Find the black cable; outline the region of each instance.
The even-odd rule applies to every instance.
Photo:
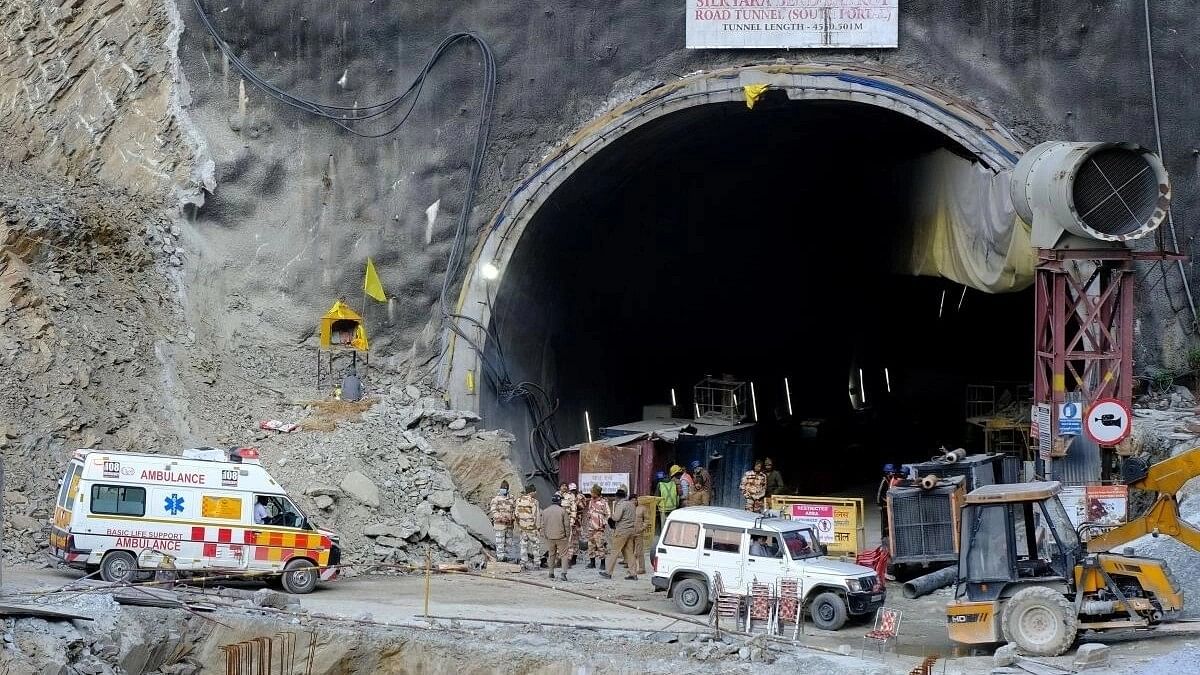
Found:
[[[470,223],[494,116],[497,75],[494,54],[486,41],[475,32],[455,32],[439,43],[411,83],[400,94],[378,103],[350,106],[320,102],[285,91],[273,85],[253,70],[221,36],[199,0],[192,0],[199,18],[217,48],[240,76],[271,97],[288,106],[327,120],[349,133],[364,138],[379,138],[396,132],[408,121],[422,93],[426,77],[447,52],[461,41],[473,42],[480,50],[483,61],[483,86],[476,134],[462,209],[457,220],[439,299],[443,323],[480,354],[487,378],[505,403],[522,398],[533,425],[530,434],[531,458],[540,473],[553,473],[553,460],[549,453],[561,447],[552,418],[560,404],[539,386],[529,382],[513,384],[505,366],[497,334],[474,318],[450,312],[447,297],[463,266]],[[456,323],[463,318],[485,332],[497,347],[500,358],[497,364]],[[354,128],[353,123],[377,119],[403,106],[407,100],[407,106],[399,120],[385,131],[364,132]]]

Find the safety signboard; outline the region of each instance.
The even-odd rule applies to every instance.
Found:
[[[1085,417],[1084,426],[1088,437],[1102,446],[1112,446],[1127,438],[1131,431],[1131,416],[1129,408],[1119,400],[1108,398],[1098,400],[1088,411]]]
[[[1075,402],[1059,403],[1058,414],[1058,434],[1062,436],[1073,435],[1078,435],[1082,433],[1082,415],[1081,404]]]
[[[816,532],[821,543],[828,544],[835,542],[834,529],[834,505],[806,504],[791,504],[791,519],[810,525]]]
[[[1036,437],[1038,441],[1039,453],[1039,457],[1044,460],[1050,458],[1051,454],[1051,445],[1053,434],[1051,427],[1051,406],[1045,402],[1034,405],[1032,426],[1036,429]]]

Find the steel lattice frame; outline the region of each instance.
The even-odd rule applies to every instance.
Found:
[[[1068,393],[1078,393],[1081,406],[1086,411],[1100,398],[1114,398],[1129,406],[1132,400],[1133,376],[1134,262],[1140,260],[1168,260],[1181,258],[1176,254],[1134,252],[1124,248],[1092,250],[1061,250],[1039,249],[1035,281],[1034,362],[1034,402],[1051,404],[1050,430],[1057,429],[1057,404],[1066,402]],[[1061,456],[1066,448],[1055,444],[1052,455]]]

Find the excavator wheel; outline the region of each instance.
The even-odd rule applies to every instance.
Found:
[[[1005,640],[1016,644],[1019,653],[1029,656],[1057,656],[1066,652],[1074,643],[1078,628],[1078,619],[1070,602],[1060,593],[1046,587],[1029,587],[1018,592],[1004,603],[1001,626]]]

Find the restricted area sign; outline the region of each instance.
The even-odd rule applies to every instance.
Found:
[[[834,506],[817,504],[791,504],[791,519],[809,525],[816,531],[820,543],[831,544],[835,542],[834,529]]]
[[[1099,400],[1088,410],[1084,420],[1084,428],[1088,437],[1102,446],[1113,446],[1130,436],[1131,428],[1131,413],[1127,406],[1118,400],[1109,398]]]

